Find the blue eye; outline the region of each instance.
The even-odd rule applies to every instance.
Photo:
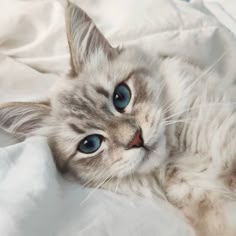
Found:
[[[119,84],[115,89],[113,96],[113,103],[115,107],[119,112],[123,112],[126,107],[127,107],[129,103],[131,98],[131,94],[130,90],[126,84]]]
[[[95,152],[99,149],[101,145],[103,140],[103,136],[97,134],[93,134],[86,137],[80,142],[78,147],[79,151],[83,153],[90,154]]]

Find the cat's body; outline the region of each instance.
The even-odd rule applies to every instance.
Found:
[[[164,63],[164,67],[169,69],[162,72],[168,74],[169,80],[172,84],[167,86],[172,87],[174,79],[175,80],[181,94],[181,98],[173,92],[174,110],[169,113],[173,120],[169,124],[174,127],[175,131],[168,137],[171,139],[175,137],[174,141],[170,140],[169,143],[174,143],[170,152],[168,159],[165,164],[155,170],[151,173],[142,176],[138,175],[130,176],[124,180],[115,180],[113,183],[109,182],[105,188],[125,194],[130,194],[134,193],[149,198],[164,197],[175,206],[182,211],[194,227],[200,236],[219,236],[223,235],[231,236],[236,235],[236,228],[234,224],[234,220],[236,216],[236,153],[236,108],[235,104],[236,98],[236,93],[230,93],[230,91],[236,91],[236,85],[232,82],[221,79],[216,75],[208,73],[204,76],[204,71],[179,59],[166,59]]]
[[[58,167],[61,171],[72,173],[84,186],[100,187],[123,194],[136,194],[150,198],[162,197],[182,211],[186,218],[193,226],[198,236],[236,236],[236,229],[233,218],[236,213],[234,206],[236,199],[236,105],[236,84],[211,73],[212,68],[203,68],[177,57],[173,58],[148,54],[143,48],[131,47],[120,50],[112,48],[83,11],[73,5],[69,5],[67,22],[68,36],[72,60],[72,73],[69,79],[61,81],[55,88],[49,103],[13,103],[0,106],[0,126],[9,131],[21,134],[42,134],[47,136]]]

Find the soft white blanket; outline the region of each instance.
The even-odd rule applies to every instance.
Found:
[[[190,229],[174,209],[160,201],[158,205],[143,199],[130,199],[107,192],[83,189],[77,184],[65,181],[56,170],[45,138],[35,137],[18,144],[12,145],[15,141],[7,134],[0,132],[0,184],[0,235],[7,236],[59,236],[92,236],[131,236],[155,235],[166,236],[188,236],[193,235]],[[234,0],[225,1],[221,0],[202,1],[198,0],[187,1],[175,0],[147,0],[143,1],[129,0],[79,0],[74,1],[87,11],[108,38],[112,44],[129,43],[142,43],[153,53],[160,52],[170,55],[178,55],[187,57],[195,62],[207,67],[215,65],[212,69],[221,75],[223,80],[225,76],[232,78],[236,76],[235,64],[236,52],[236,41],[233,35],[236,31],[236,4]],[[59,78],[60,74],[67,73],[69,66],[69,57],[64,24],[64,1],[48,0],[1,0],[0,7],[0,102],[17,100],[22,101],[41,99],[47,97],[52,84]]]

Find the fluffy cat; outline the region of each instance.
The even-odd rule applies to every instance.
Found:
[[[236,213],[234,206],[236,198],[236,115],[234,101],[236,101],[236,84],[211,73],[211,68],[205,69],[177,57],[166,57],[147,53],[144,48],[131,46],[120,49],[111,47],[110,45],[91,20],[82,10],[71,3],[67,8],[67,28],[71,57],[72,70],[67,79],[63,79],[55,86],[49,102],[40,103],[9,103],[0,105],[0,126],[9,132],[19,135],[47,135],[58,169],[65,173],[70,173],[77,178],[82,185],[103,188],[124,194],[136,194],[151,198],[162,197],[182,211],[187,221],[191,223],[198,236],[236,236],[236,229],[233,218]]]

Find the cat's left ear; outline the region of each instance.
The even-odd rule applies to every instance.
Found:
[[[68,3],[66,14],[66,24],[68,41],[71,53],[72,67],[74,73],[77,74],[82,70],[84,64],[89,62],[91,57],[95,57],[97,53],[102,54],[108,58],[112,58],[118,54],[118,49],[112,47],[106,39],[99,30],[91,19],[84,11],[74,4]]]

